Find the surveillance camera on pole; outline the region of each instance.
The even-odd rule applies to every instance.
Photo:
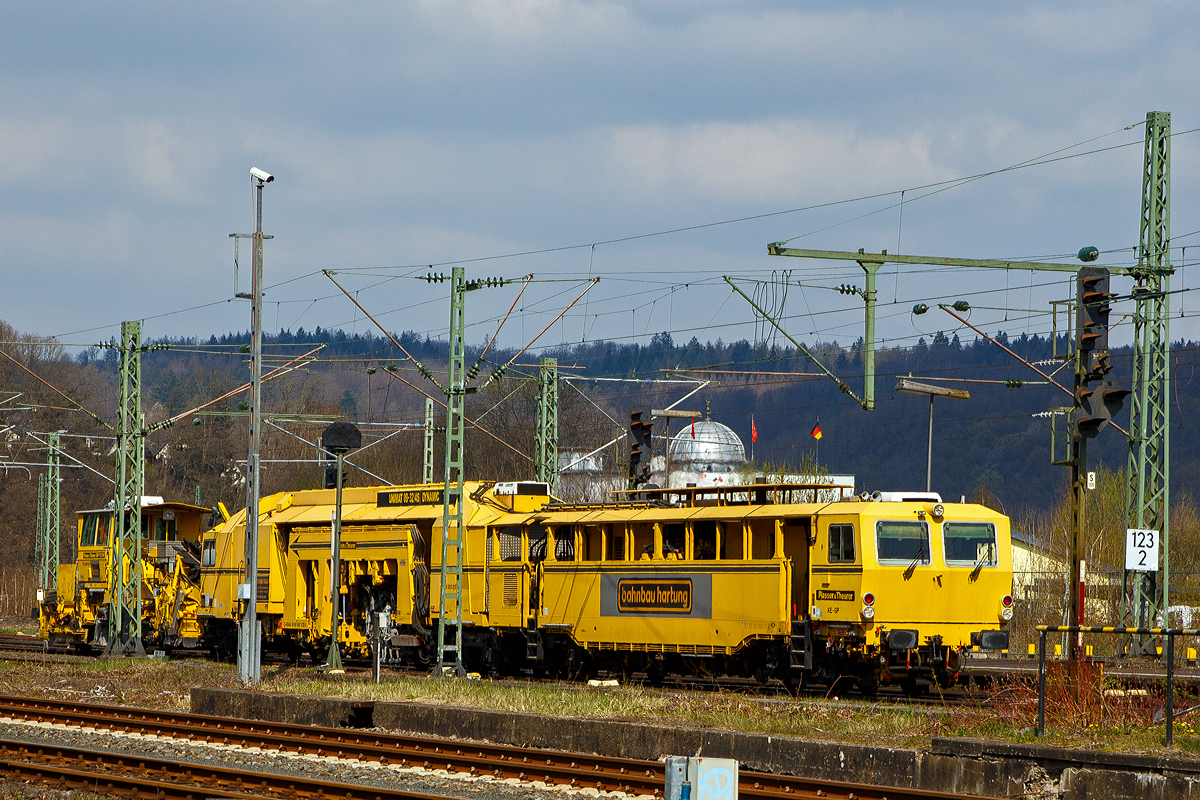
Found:
[[[250,298],[252,303],[251,318],[251,396],[249,405],[249,443],[247,465],[247,498],[244,543],[245,568],[239,587],[239,599],[244,603],[238,635],[238,677],[243,684],[255,684],[260,680],[261,627],[257,618],[259,509],[261,492],[260,471],[260,455],[262,399],[261,385],[262,373],[262,337],[263,241],[262,224],[262,187],[273,180],[273,176],[255,167],[249,172],[256,181],[256,227],[253,235],[254,261]]]

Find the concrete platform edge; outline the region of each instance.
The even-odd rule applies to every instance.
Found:
[[[1058,798],[1066,800],[1089,797],[1119,798],[1200,798],[1200,761],[1181,758],[1070,750],[1050,746],[952,738],[935,738],[927,750],[881,747],[712,729],[670,727],[620,720],[563,718],[405,702],[376,702],[368,719],[377,728],[434,736],[651,760],[700,752],[707,756],[735,758],[748,769],[823,779],[993,797]],[[367,704],[343,699],[196,687],[190,695],[193,713],[332,726],[367,723]]]

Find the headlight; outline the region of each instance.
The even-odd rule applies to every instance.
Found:
[[[44,602],[44,590],[40,588],[37,591],[37,602],[41,603]]]
[[[1010,606],[1006,606],[1001,610],[1000,615],[1001,619],[1005,621],[1010,621],[1013,617],[1013,608]]]
[[[932,509],[932,515],[936,518],[940,518],[944,516],[944,506],[940,503],[934,505]]]
[[[875,615],[875,610],[872,606],[868,605],[864,605],[861,612],[863,618],[867,620],[873,619]]]

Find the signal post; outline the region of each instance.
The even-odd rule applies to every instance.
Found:
[[[1055,463],[1071,466],[1072,472],[1072,527],[1070,535],[1070,587],[1068,605],[1068,626],[1084,626],[1085,601],[1086,493],[1089,489],[1086,452],[1088,440],[1095,437],[1120,411],[1130,391],[1122,389],[1110,375],[1111,367],[1109,352],[1109,318],[1112,298],[1109,269],[1102,267],[1081,267],[1077,273],[1076,300],[1074,402],[1069,460]],[[1070,637],[1068,649],[1071,673],[1076,677],[1083,652],[1081,633]],[[1085,247],[1079,254],[1082,260],[1094,260],[1096,251]]]

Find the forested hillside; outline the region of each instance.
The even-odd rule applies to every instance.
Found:
[[[876,353],[876,409],[868,413],[827,378],[758,373],[815,373],[814,365],[792,348],[764,348],[745,341],[676,343],[664,332],[645,345],[596,342],[550,349],[539,355],[558,357],[563,378],[560,448],[589,449],[610,440],[632,404],[667,405],[695,388],[672,380],[704,378],[713,382],[679,407],[705,411],[739,433],[758,463],[793,464],[811,452],[833,473],[856,475],[860,489],[924,488],[929,406],[927,397],[894,391],[899,376],[912,375],[970,391],[971,400],[937,399],[934,406],[933,488],[947,497],[992,495],[1007,509],[1047,508],[1064,483],[1066,469],[1050,465],[1051,421],[1043,412],[1071,404],[1071,398],[989,341],[937,335],[910,348],[885,348]],[[323,344],[318,361],[268,386],[267,412],[345,416],[361,422],[422,422],[425,397],[388,374],[399,376],[434,395],[440,394],[386,338],[318,329],[267,336],[268,367]],[[147,354],[143,361],[147,414],[152,419],[178,413],[246,381],[246,334],[228,334],[205,341],[167,340],[172,349]],[[468,415],[524,453],[531,453],[536,402],[527,380],[535,373],[536,356],[525,354],[505,375],[468,400]],[[1172,462],[1175,493],[1197,494],[1196,425],[1190,421],[1197,389],[1191,381],[1196,344],[1177,342],[1173,348]],[[998,340],[1070,388],[1070,367],[1054,361],[1050,338],[1022,336],[1011,339],[1001,331]],[[817,344],[811,347],[860,395],[863,387],[861,345]],[[1128,449],[1120,432],[1109,427],[1089,445],[1090,463],[1122,470]],[[404,332],[396,337],[402,347],[437,373],[444,365],[446,343]],[[398,434],[394,458],[406,481],[416,479],[420,461],[418,433]],[[105,385],[115,383],[115,352],[108,350],[79,354],[77,364],[95,369]],[[213,477],[211,464],[198,465],[202,474],[189,475],[189,458],[170,457],[173,489]],[[509,450],[496,462],[489,439],[480,468],[491,474],[497,468],[531,470],[529,462]],[[1131,355],[1127,347],[1113,353],[1114,375],[1128,387]],[[476,383],[513,354],[492,350]],[[205,416],[203,425],[225,431],[232,419]],[[227,443],[239,456],[244,434],[240,430]],[[309,470],[279,469],[291,481]],[[823,436],[818,443],[810,433],[819,420]],[[479,347],[468,349],[468,365],[478,356]],[[758,432],[758,443],[751,443],[751,418]],[[100,411],[112,409],[108,397],[100,402]],[[236,403],[227,403],[226,413],[237,413]],[[1117,421],[1128,426],[1128,410]]]
[[[738,432],[760,466],[786,467],[814,454],[831,473],[856,475],[858,490],[922,489],[925,476],[928,399],[894,391],[897,376],[994,382],[945,384],[970,390],[970,400],[938,399],[935,406],[933,488],[947,498],[981,499],[1016,516],[1056,513],[1068,471],[1050,464],[1050,420],[1037,415],[1071,400],[991,342],[938,335],[911,348],[886,348],[877,353],[877,409],[867,413],[793,350],[717,341],[677,344],[664,332],[645,345],[596,342],[545,350],[560,361],[560,449],[591,451],[622,434],[632,405],[666,406],[683,398],[704,380],[713,381],[678,406],[705,412]],[[359,467],[348,478],[354,485],[421,480],[425,398],[413,386],[440,398],[442,392],[386,338],[317,329],[268,336],[265,370],[291,363],[290,371],[265,385],[264,492],[317,486],[321,476],[315,443],[327,423],[344,417],[359,422],[369,447],[351,457]],[[117,358],[113,349],[96,348],[69,356],[57,343],[25,336],[0,322],[0,384],[7,464],[0,482],[0,556],[7,564],[30,563],[38,465],[45,462],[45,434],[64,430],[63,521],[69,527],[76,509],[102,506],[112,498],[113,444],[111,425],[116,409]],[[246,391],[186,416],[170,427],[155,426],[237,388],[248,380],[248,334],[229,334],[204,340],[167,340],[143,356],[144,411],[151,430],[146,440],[147,493],[193,500],[198,487],[204,505],[222,501],[232,510],[245,505]],[[498,378],[493,374],[515,354],[493,349],[479,368],[468,403],[467,475],[483,479],[527,479],[533,475],[537,355],[524,353]],[[1173,347],[1172,422],[1172,498],[1180,503],[1197,494],[1196,388],[1192,374],[1197,345],[1180,342]],[[813,345],[823,360],[857,392],[862,390],[861,346]],[[436,378],[445,367],[446,344],[407,332],[397,341]],[[1127,454],[1123,435],[1108,428],[1089,446],[1090,463],[1122,472]],[[999,335],[1001,342],[1049,372],[1057,369],[1049,339]],[[627,445],[603,450],[604,464],[613,474],[623,474]],[[1128,386],[1130,353],[1114,352],[1115,375]],[[435,478],[441,479],[442,433],[435,435]],[[481,347],[468,350],[468,365],[476,363]],[[810,434],[819,419],[823,436],[819,443]],[[1069,387],[1069,367],[1057,375]],[[759,441],[751,443],[752,419]]]

